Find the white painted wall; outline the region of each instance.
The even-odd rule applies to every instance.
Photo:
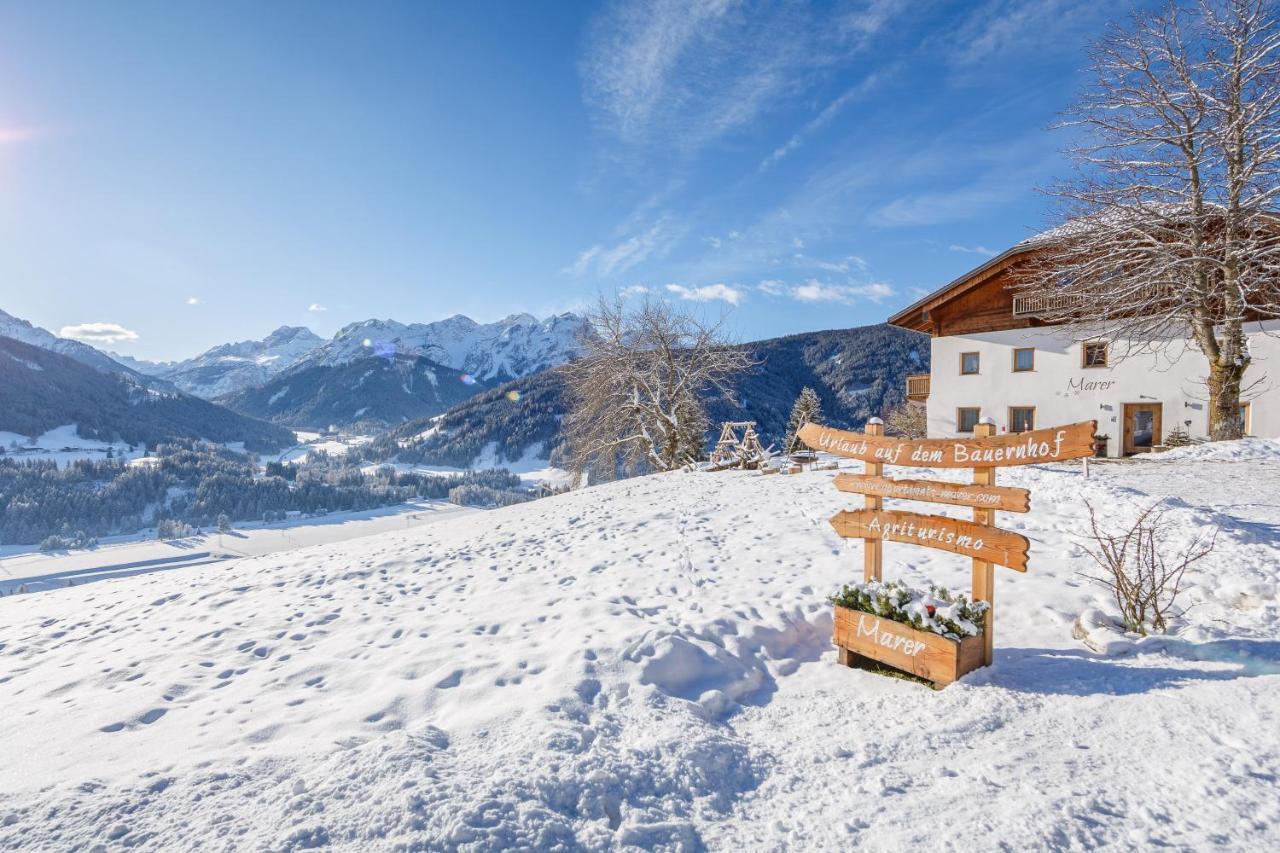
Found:
[[[927,402],[929,436],[955,437],[958,407],[980,407],[982,417],[992,417],[1001,432],[1007,431],[1009,406],[1035,406],[1037,429],[1096,418],[1099,432],[1110,436],[1109,453],[1114,456],[1122,452],[1122,403],[1163,403],[1163,432],[1191,420],[1189,431],[1195,439],[1207,436],[1206,359],[1190,341],[1171,340],[1154,347],[1112,344],[1109,368],[1082,368],[1081,345],[1054,328],[1008,330],[931,339],[931,390]],[[1250,344],[1253,360],[1244,384],[1258,383],[1245,395],[1251,404],[1251,435],[1280,438],[1280,321],[1251,325]],[[1035,369],[1031,372],[1012,372],[1014,348],[1035,347]],[[980,352],[980,374],[960,375],[960,353]]]

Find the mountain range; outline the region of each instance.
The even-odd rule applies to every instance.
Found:
[[[64,424],[76,424],[78,434],[84,438],[152,446],[178,438],[196,438],[225,443],[242,442],[248,450],[275,451],[297,443],[291,430],[250,418],[210,402],[178,391],[149,387],[124,371],[103,372],[55,349],[0,336],[0,431],[35,437]]]
[[[494,323],[481,324],[461,315],[426,324],[405,324],[390,320],[369,320],[345,326],[328,342],[316,348],[265,382],[218,397],[219,401],[245,414],[297,427],[355,426],[370,427],[393,425],[441,413],[477,393],[505,381],[534,374],[565,363],[579,353],[587,322],[577,314],[567,313],[540,320],[528,314],[516,314]]]
[[[372,319],[346,325],[327,341],[304,327],[282,326],[263,339],[219,345],[193,358],[169,362],[148,362],[113,353],[110,357],[134,373],[162,380],[185,392],[224,403],[248,415],[300,427],[386,425],[435,414],[495,384],[562,364],[580,352],[585,319],[569,312],[542,319],[519,313],[486,325],[461,315],[425,324]],[[107,357],[86,346],[102,360]]]
[[[264,383],[281,371],[293,365],[325,343],[324,339],[305,327],[282,326],[261,340],[249,340],[218,345],[193,358],[171,362],[149,362],[111,353],[112,358],[141,373],[166,379],[185,392],[211,399]]]
[[[803,387],[814,387],[822,402],[825,423],[853,428],[862,426],[869,417],[882,415],[905,399],[905,376],[928,370],[930,348],[927,336],[883,324],[864,327],[799,334],[741,345],[756,364],[734,380],[736,406],[719,397],[708,399],[708,414],[714,428],[724,420],[754,420],[765,444],[781,445],[791,407]],[[480,393],[438,417],[426,418],[399,426],[360,449],[365,460],[471,467],[479,457],[502,464],[530,455],[563,464],[562,419],[568,407],[560,372],[552,370],[528,376]],[[707,439],[715,439],[716,428]]]

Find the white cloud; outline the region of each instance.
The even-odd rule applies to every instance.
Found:
[[[307,310],[310,312],[317,313],[324,312],[328,310],[326,306],[318,303],[313,303],[309,305]]]
[[[894,199],[871,213],[870,218],[873,224],[888,227],[934,225],[971,219],[982,215],[1021,192],[1022,188],[986,182],[978,182],[967,187],[963,187],[950,191],[931,191]]]
[[[953,252],[976,254],[991,257],[996,256],[997,252],[986,247],[979,245],[968,247],[956,244],[949,245],[949,250]]]
[[[906,5],[902,0],[862,0],[852,12],[800,5],[722,0],[618,0],[591,24],[581,68],[585,98],[602,126],[625,142],[692,151],[748,124],[781,101],[811,85],[816,74],[845,64],[884,27],[892,14]]]
[[[717,249],[721,248],[722,242],[719,237],[712,236],[704,237],[704,241],[708,243],[712,248]]]
[[[805,248],[805,244],[803,240],[797,237],[792,239],[792,244],[794,248],[801,250]]]
[[[597,244],[581,252],[572,264],[560,271],[581,277],[590,273],[606,277],[624,272],[642,262],[652,254],[669,246],[677,236],[664,216],[644,230],[612,245]]]
[[[991,58],[1006,62],[1011,55],[1023,55],[1051,50],[1078,50],[1079,32],[1107,10],[1107,4],[1094,0],[988,0],[973,6],[971,15],[958,31],[946,34],[946,43],[954,51],[948,60],[953,66],[970,66]]]
[[[813,279],[803,284],[795,287],[791,291],[792,297],[799,301],[812,303],[823,302],[832,302],[844,304],[851,304],[860,300],[879,302],[894,295],[895,292],[891,286],[882,282],[853,285],[826,284]]]
[[[135,341],[140,337],[137,333],[118,324],[101,322],[91,322],[61,327],[59,333],[61,337],[78,340],[92,344],[114,344]]]
[[[736,306],[740,303],[744,295],[742,291],[726,284],[720,283],[698,287],[688,287],[677,284],[666,284],[666,290],[685,300],[704,302],[709,301],[723,301]]]
[[[185,299],[185,304],[193,306],[196,305],[201,304],[201,301],[198,297],[192,296]]]
[[[623,288],[619,293],[624,299],[629,297],[647,294],[651,291],[648,286],[641,284],[635,284]]]
[[[773,296],[782,295],[785,291],[785,283],[778,280],[763,280],[757,284],[757,290],[769,295]]]
[[[884,76],[883,72],[876,72],[869,75],[857,84],[844,92],[827,105],[817,116],[807,122],[782,145],[777,148],[759,164],[759,170],[763,171],[780,161],[803,144],[805,140],[825,127],[848,105],[872,92],[880,83]]]

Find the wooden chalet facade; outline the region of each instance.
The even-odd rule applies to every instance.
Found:
[[[1027,242],[1011,248],[890,317],[888,323],[931,335],[931,372],[907,377],[907,398],[926,403],[929,437],[969,436],[980,419],[992,418],[1001,432],[1019,432],[1055,424],[1097,420],[1109,456],[1129,455],[1161,447],[1175,428],[1195,440],[1207,436],[1208,424],[1205,359],[1191,340],[1178,337],[1155,341],[1080,340],[1040,318],[1047,308],[1042,297],[1016,296],[1011,288],[1013,271],[1033,258],[1037,245]],[[1246,434],[1280,438],[1280,321],[1249,324],[1251,362],[1241,416]]]

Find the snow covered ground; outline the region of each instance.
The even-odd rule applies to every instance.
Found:
[[[527,448],[519,459],[514,461],[499,458],[495,441],[484,446],[470,467],[464,468],[450,466],[403,463],[370,463],[362,467],[363,473],[372,473],[382,467],[391,466],[400,471],[441,476],[454,476],[481,470],[500,468],[518,476],[526,484],[543,484],[554,487],[570,485],[574,479],[572,472],[551,465],[544,452],[542,443],[536,443]]]
[[[11,458],[19,460],[53,460],[61,467],[65,467],[72,462],[81,459],[101,460],[106,459],[109,450],[115,458],[132,459],[143,456],[146,445],[137,445],[131,450],[129,445],[120,442],[110,443],[78,436],[76,423],[53,428],[37,437],[34,442],[29,437],[10,432],[0,431],[0,445]]]
[[[362,511],[335,513],[314,517],[292,517],[284,522],[238,524],[226,534],[210,531],[176,540],[156,540],[154,531],[104,538],[96,549],[41,553],[33,546],[0,546],[0,596],[17,592],[43,592],[75,585],[153,572],[210,565],[249,556],[258,556],[322,544],[330,544],[393,530],[403,530],[477,511],[442,501],[421,501]]]
[[[300,443],[276,455],[276,461],[283,463],[304,464],[311,454],[321,450],[331,456],[343,456],[352,448],[371,441],[371,436],[349,435],[334,437],[326,437],[318,433],[295,431]]]
[[[996,662],[942,691],[835,665],[827,594],[861,574],[860,545],[837,539],[826,518],[859,500],[834,490],[831,471],[764,477],[742,472],[670,474],[626,481],[409,530],[226,563],[216,571],[178,570],[0,600],[0,848],[298,849],[551,848],[875,849],[1275,849],[1280,843],[1280,460],[1206,461],[1187,451],[1182,458],[1096,466],[1087,481],[1076,465],[1001,470],[999,482],[1032,489],[1032,514],[1000,514],[1000,524],[1033,540],[1029,573],[997,569]],[[1076,616],[1106,599],[1081,577],[1085,498],[1119,523],[1159,496],[1168,496],[1181,531],[1221,524],[1218,551],[1200,565],[1186,601],[1194,605],[1172,637],[1115,645],[1121,654],[1096,653],[1071,635]],[[886,576],[967,589],[968,563],[952,554],[886,543]]]

